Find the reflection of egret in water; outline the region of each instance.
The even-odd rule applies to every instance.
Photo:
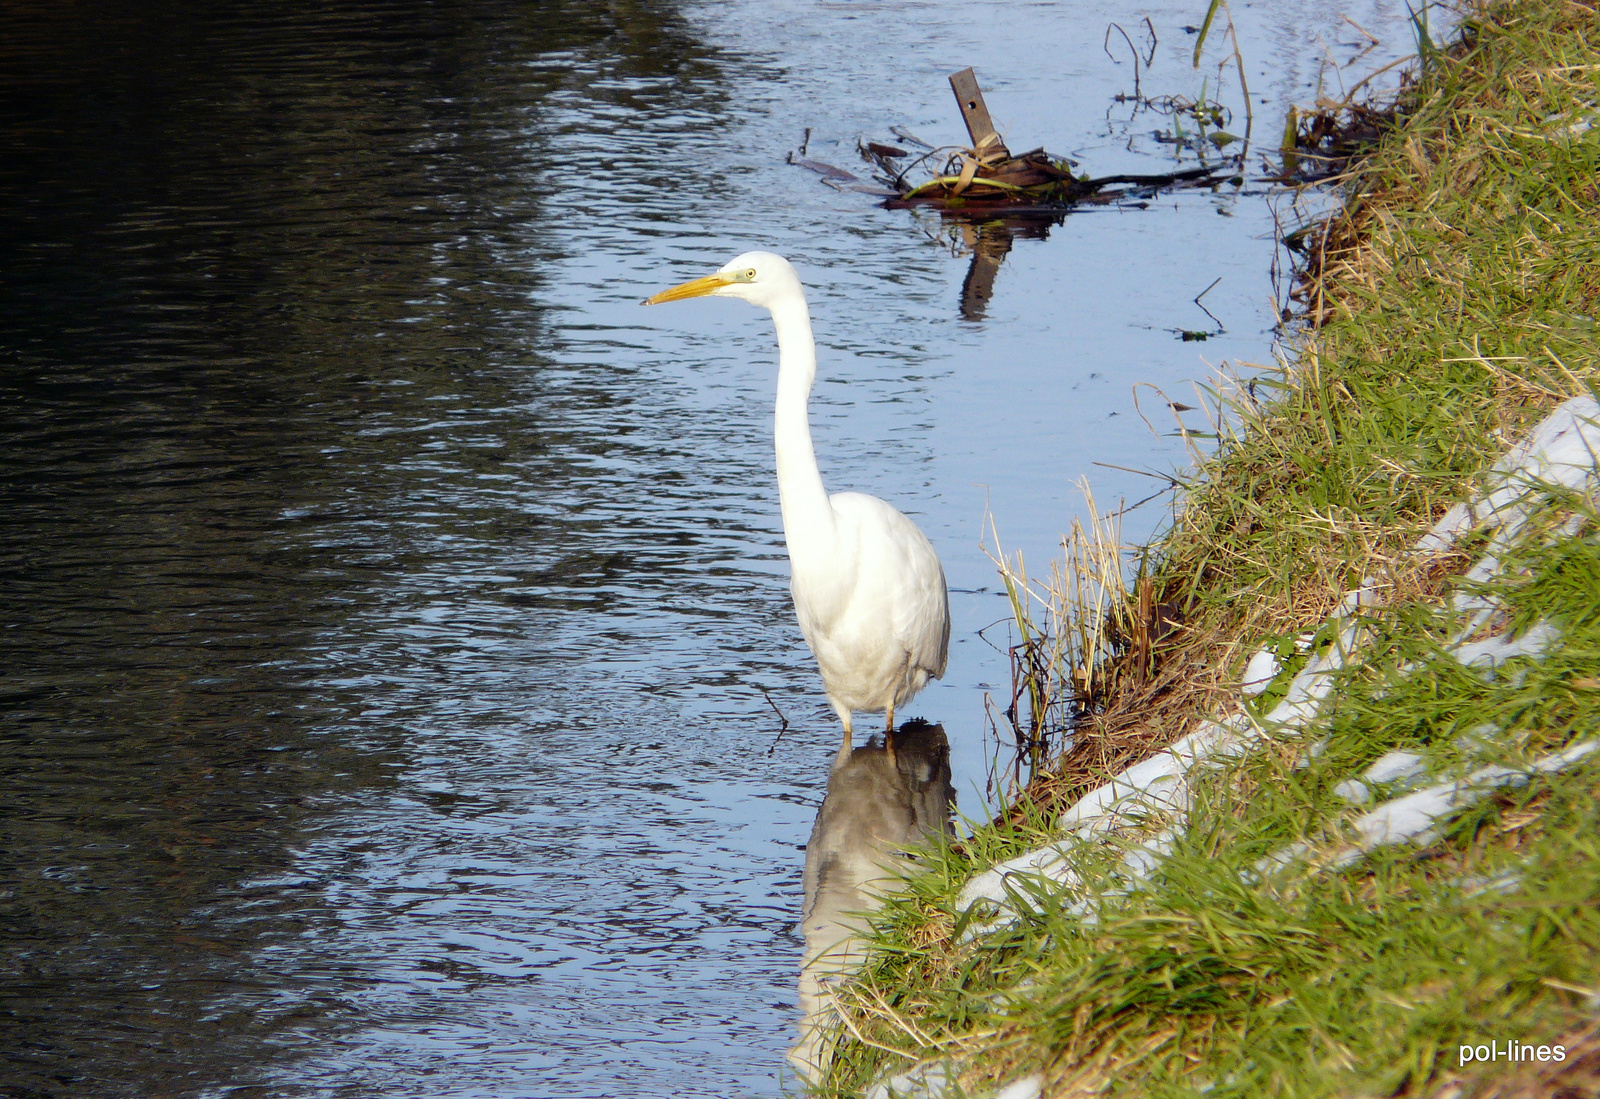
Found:
[[[875,740],[836,760],[806,850],[802,928],[805,944],[800,980],[801,1036],[788,1059],[808,1078],[814,1078],[829,1054],[833,988],[857,969],[864,958],[863,937],[871,910],[879,906],[881,891],[892,886],[910,856],[905,848],[921,845],[934,837],[951,834],[954,801],[947,739],[943,727],[913,720],[904,724],[883,743]]]

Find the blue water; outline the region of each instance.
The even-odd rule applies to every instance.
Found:
[[[1103,465],[1170,471],[1189,459],[1161,393],[1186,404],[1216,364],[1273,355],[1275,220],[1294,221],[1296,197],[1265,185],[1253,151],[1241,186],[1163,195],[1147,207],[1089,210],[1010,248],[984,310],[961,307],[971,257],[936,214],[884,210],[784,161],[810,127],[809,154],[864,174],[854,143],[901,125],[938,144],[963,137],[944,77],[973,64],[1013,149],[1042,145],[1099,174],[1190,166],[1167,117],[1112,100],[1133,81],[1101,48],[1107,22],[1158,35],[1144,94],[1217,95],[1242,116],[1240,92],[1214,41],[1199,71],[1188,62],[1200,6],[1033,3],[412,4],[354,1],[293,8],[10,7],[0,18],[0,195],[9,214],[0,264],[0,558],[7,609],[0,637],[0,1093],[21,1096],[724,1096],[776,1094],[792,1035],[801,853],[838,734],[792,617],[770,451],[773,351],[767,319],[730,301],[640,310],[639,299],[756,245],[788,254],[809,282],[822,362],[812,415],[826,481],[888,497],[914,516],[940,551],[954,592],[951,668],[911,709],[949,731],[960,810],[981,817],[991,756],[984,697],[1007,694],[1004,615],[984,531],[1042,571],[1082,503],[1074,482],[1088,474],[1102,506],[1149,496],[1161,481]],[[1403,3],[1239,5],[1258,143],[1281,132],[1283,110],[1409,49]],[[1168,503],[1156,498],[1124,520],[1130,542],[1159,527]]]

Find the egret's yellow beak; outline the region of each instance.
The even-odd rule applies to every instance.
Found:
[[[642,304],[649,305],[709,295],[721,287],[731,284],[734,280],[719,272],[711,275],[691,280],[656,294],[646,299]]]

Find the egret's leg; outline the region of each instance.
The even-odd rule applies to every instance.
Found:
[[[841,702],[830,697],[829,701],[840,718],[843,728],[842,744],[835,763],[836,767],[848,759],[852,751],[853,741],[852,715],[850,709]]]
[[[894,718],[894,705],[891,701],[886,708],[886,735],[892,735],[895,727]]]

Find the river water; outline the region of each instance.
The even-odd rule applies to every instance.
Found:
[[[777,1094],[794,1021],[801,853],[838,734],[789,608],[770,442],[774,365],[769,322],[742,303],[711,301],[640,310],[639,299],[757,245],[790,255],[809,282],[822,362],[812,415],[826,481],[883,495],[912,513],[940,551],[954,592],[951,669],[910,707],[949,731],[960,810],[985,810],[985,693],[1006,690],[1004,606],[980,542],[988,508],[1006,545],[1041,566],[1081,505],[1073,481],[1089,473],[1102,504],[1145,497],[1160,481],[1103,465],[1170,470],[1186,460],[1160,397],[1131,387],[1148,382],[1182,402],[1222,359],[1267,360],[1274,336],[1274,218],[1295,216],[1249,156],[1245,183],[1078,214],[1006,254],[987,302],[962,304],[969,259],[937,216],[885,210],[783,161],[810,127],[809,154],[864,174],[854,143],[900,125],[942,145],[963,136],[944,77],[974,64],[1012,148],[1049,147],[1099,174],[1193,166],[1168,117],[1112,100],[1134,88],[1127,45],[1102,52],[1109,21],[1154,44],[1144,94],[1217,94],[1243,117],[1216,35],[1198,72],[1187,60],[1203,4],[750,1],[718,4],[336,0],[332,4],[10,5],[0,17],[0,563],[5,607],[0,639],[0,1093],[10,1096],[733,1096]],[[1285,108],[1404,54],[1411,43],[1401,0],[1260,2],[1236,10],[1259,138],[1274,146]],[[1159,499],[1127,517],[1128,537],[1148,535],[1165,515]]]

